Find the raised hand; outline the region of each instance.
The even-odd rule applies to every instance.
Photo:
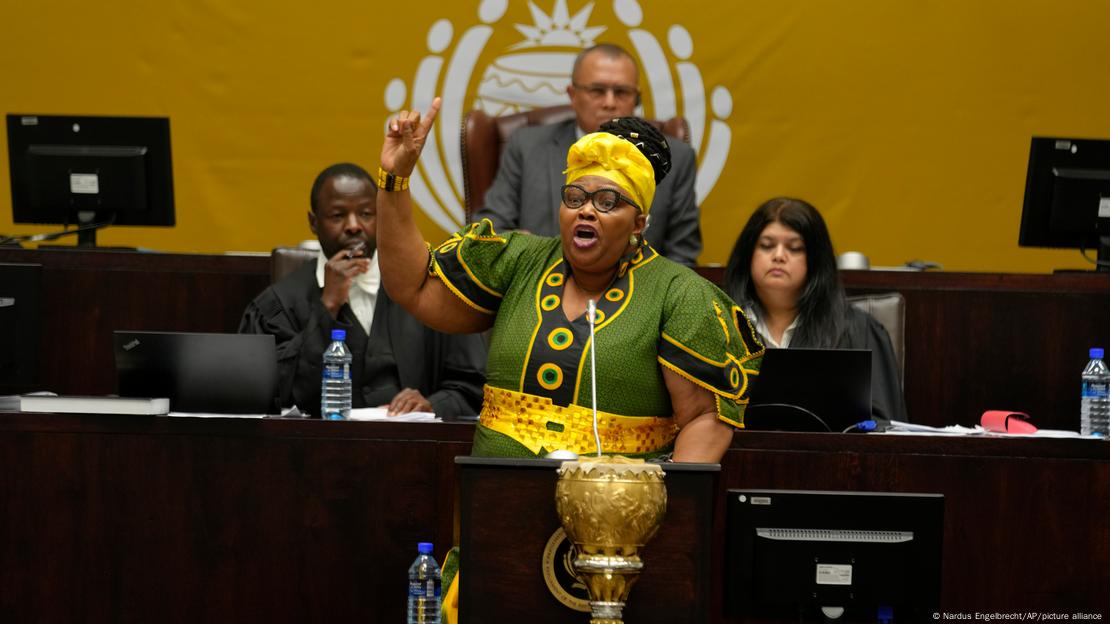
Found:
[[[381,168],[387,172],[402,177],[409,177],[414,169],[432,126],[441,106],[441,98],[436,97],[422,118],[420,112],[403,110],[394,118],[389,121],[381,155]]]

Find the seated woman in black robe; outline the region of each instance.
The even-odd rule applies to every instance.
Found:
[[[900,381],[901,377],[889,336],[884,327],[870,315],[851,306],[846,299],[837,268],[831,240],[824,220],[814,207],[801,199],[775,198],[762,204],[750,218],[736,241],[726,270],[725,289],[750,319],[765,345],[770,348],[829,348],[870,350],[872,355],[872,414],[879,419],[906,421],[907,417]]]

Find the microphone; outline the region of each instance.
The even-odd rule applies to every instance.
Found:
[[[587,299],[587,320],[589,325],[590,335],[590,360],[591,390],[593,429],[596,447],[596,456],[600,457],[602,454],[602,448],[599,433],[598,426],[596,390],[596,349],[595,330],[596,304],[593,299]]]
[[[350,259],[354,258],[357,253],[361,253],[366,247],[366,243],[363,241],[358,241],[356,244],[347,249],[346,259]]]

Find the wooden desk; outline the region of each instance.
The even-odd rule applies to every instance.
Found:
[[[453,538],[454,455],[469,453],[471,425],[367,423],[318,421],[0,414],[0,622],[403,622],[407,574],[419,541],[433,541],[440,560]]]
[[[1094,440],[919,437],[911,436],[771,433],[738,433],[722,465],[722,481],[727,487],[935,493],[945,494],[945,529],[943,545],[942,610],[962,613],[1031,611],[1065,613],[1097,611],[1110,618],[1110,526],[1110,442]]]
[[[1078,430],[1080,377],[1090,346],[1110,347],[1110,274],[1065,274],[1053,275],[917,272],[845,271],[841,276],[849,294],[899,291],[906,299],[905,335],[906,339],[904,390],[910,420],[937,426],[956,424],[973,426],[987,409],[1008,409],[1028,413],[1040,428]],[[698,271],[712,281],[723,282],[723,267],[705,267]]]
[[[1078,429],[1080,375],[1090,346],[1110,347],[1110,276],[1089,274],[1035,275],[927,272],[923,273],[847,271],[842,276],[850,293],[900,291],[907,300],[905,393],[910,419],[932,425],[975,424],[986,409],[1012,409],[1029,413],[1042,428]],[[46,389],[68,394],[106,394],[116,391],[111,332],[120,329],[234,332],[245,306],[269,284],[269,257],[172,254],[105,251],[0,249],[0,263],[33,263],[42,264],[42,315],[38,381],[30,386],[6,387],[0,379],[0,391],[17,392]],[[722,281],[723,268],[706,267],[698,270],[711,281]]]
[[[263,256],[168,254],[131,251],[39,250],[0,249],[0,263],[42,264],[38,375],[35,383],[10,388],[0,379],[0,390],[12,393],[46,390],[67,394],[108,394],[117,391],[111,332],[119,329],[212,332],[234,332],[248,303],[269,285],[269,257]]]
[[[981,413],[989,409],[1006,409],[1027,412],[1041,428],[1079,430],[1080,374],[1088,360],[1089,347],[1110,345],[1110,275],[1080,274],[1040,275],[927,273],[904,274],[856,271],[844,273],[844,282],[851,292],[900,291],[907,300],[906,327],[907,338],[905,392],[911,419],[930,424],[978,424]]]
[[[471,425],[4,414],[0,426],[0,621],[175,622],[220,621],[402,621],[405,574],[418,541],[432,539],[439,558],[453,537],[454,457],[470,450]],[[1110,441],[964,439],[745,432],[737,436],[723,463],[714,542],[723,546],[723,495],[728,487],[936,492],[946,495],[942,604],[944,611],[1097,611],[1110,618]],[[724,546],[715,548],[714,621],[722,621]]]

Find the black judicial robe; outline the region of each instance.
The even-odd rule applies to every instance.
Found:
[[[845,320],[845,326],[836,345],[839,349],[866,349],[871,351],[872,407],[872,415],[882,420],[908,421],[898,364],[889,335],[881,323],[870,315],[849,305]]]
[[[486,347],[481,336],[476,334],[447,335],[430,329],[389,298],[384,288],[379,288],[370,335],[366,334],[348,304],[344,304],[335,320],[321,302],[322,289],[316,283],[316,262],[308,262],[264,291],[248,306],[240,323],[239,332],[273,334],[277,344],[280,401],[283,407],[294,405],[314,415],[319,414],[323,352],[330,343],[332,329],[347,330],[346,344],[352,353],[353,408],[374,407],[388,403],[398,391],[408,387],[416,389],[430,401],[437,416],[446,419],[477,414],[480,410],[485,376]]]
[[[848,304],[841,332],[835,344],[836,349],[863,349],[871,351],[871,374],[872,416],[884,425],[893,420],[905,422],[909,420],[906,409],[902,388],[900,371],[889,335],[884,326],[872,316]],[[805,348],[813,346],[792,339],[788,348]],[[766,341],[766,336],[760,336],[762,340]]]

